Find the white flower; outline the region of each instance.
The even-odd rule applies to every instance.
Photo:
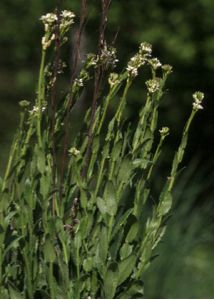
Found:
[[[128,67],[126,69],[131,77],[136,77],[138,74],[138,68],[130,65],[128,65]]]
[[[172,66],[168,64],[164,64],[163,66],[162,64],[162,69],[166,74],[170,74],[172,71]]]
[[[118,61],[117,57],[116,56],[116,49],[112,47],[109,47],[105,44],[102,50],[99,58],[100,62],[105,64],[108,65],[112,65],[114,68],[115,66]]]
[[[119,77],[120,76],[116,73],[111,73],[109,76],[108,80],[110,87],[112,87],[120,82]]]
[[[33,106],[33,109],[28,112],[32,115],[34,114],[34,115],[39,113],[39,107],[37,106]],[[46,107],[44,106],[42,107],[41,108],[41,112],[44,112],[46,109]]]
[[[74,23],[74,19],[75,15],[74,13],[70,11],[64,10],[63,12],[62,10],[60,17],[61,15],[61,22],[60,27],[61,31],[64,31],[64,33],[68,31],[70,26],[70,25]]]
[[[19,102],[19,105],[24,108],[28,107],[30,104],[30,102],[26,100],[23,100]]]
[[[71,155],[76,156],[78,156],[80,153],[81,152],[74,147],[70,148],[68,151]]]
[[[144,55],[147,56],[151,56],[152,50],[152,45],[146,42],[142,42],[140,45],[139,52]]]
[[[83,87],[84,83],[83,84],[83,79],[81,78],[78,79],[77,77],[74,81],[74,86],[77,87]]]
[[[43,36],[42,41],[42,46],[43,50],[45,50],[50,46],[52,42],[55,38],[55,34],[52,34],[49,38],[49,34],[45,34],[47,35]]]
[[[67,10],[65,10],[61,12],[61,16],[62,18],[73,19],[75,16],[76,15],[72,12]]]
[[[136,54],[136,55],[132,57],[128,63],[128,65],[126,69],[131,77],[136,77],[138,74],[138,70],[141,66],[145,64],[145,60],[143,56],[139,53]]]
[[[199,91],[198,91],[194,93],[193,96],[194,101],[193,104],[193,109],[197,111],[198,110],[204,109],[203,108],[203,106],[201,104],[204,98],[204,93],[203,93]]]
[[[169,128],[167,127],[162,127],[161,131],[160,129],[159,131],[162,137],[163,136],[164,137],[168,135],[169,133]]]
[[[161,63],[157,58],[153,58],[148,61],[150,65],[151,65],[154,70],[155,70],[163,65]]]
[[[58,20],[56,19],[58,19],[56,14],[52,13],[47,13],[47,14],[42,16],[40,19],[44,24],[45,25],[51,25],[55,22]]]
[[[156,79],[151,79],[147,81],[146,80],[146,85],[149,92],[150,93],[154,93],[159,90],[160,86],[160,79],[158,78],[154,78]]]

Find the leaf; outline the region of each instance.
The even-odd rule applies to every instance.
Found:
[[[119,219],[113,230],[112,237],[113,239],[114,237],[117,233],[120,229],[121,231],[121,229],[128,219],[128,218],[133,211],[133,208],[129,209],[119,218]]]
[[[118,180],[124,183],[125,183],[129,182],[129,178],[130,179],[133,167],[133,165],[130,159],[126,158],[122,161],[118,176]]]
[[[119,272],[118,285],[122,284],[131,274],[134,268],[136,261],[137,257],[133,254],[131,255],[119,263]]]
[[[105,203],[104,199],[100,198],[102,197],[97,197],[97,205],[99,210],[102,215],[105,215],[107,211],[106,203]]]
[[[99,287],[98,280],[97,276],[100,276],[96,273],[98,272],[92,271],[91,280],[91,291],[92,295],[96,295],[96,293]]]
[[[56,255],[54,247],[52,243],[49,238],[45,241],[44,248],[44,252],[45,260],[48,262],[54,262],[56,258]]]
[[[87,203],[88,201],[86,191],[85,192],[82,188],[80,192],[80,203],[82,208],[85,209],[87,207]]]
[[[114,262],[110,264],[105,275],[104,286],[104,290],[105,298],[109,299],[113,299],[116,291],[117,286],[118,272],[119,272],[117,263]]]
[[[117,210],[117,205],[116,192],[114,186],[112,182],[108,182],[106,185],[104,193],[104,197],[106,205],[107,212],[110,216],[114,216],[116,214]]]
[[[161,192],[160,198],[160,202],[158,206],[158,211],[161,216],[163,216],[167,214],[170,210],[172,206],[172,196],[170,191],[167,190],[162,193]]]
[[[48,177],[46,176],[42,176],[40,180],[40,192],[44,199],[44,201],[47,197],[50,189],[50,181]]]
[[[142,299],[144,295],[144,293],[143,282],[141,280],[137,280],[133,282],[132,281],[130,285],[129,283],[128,289],[127,287],[123,292],[119,294],[118,298],[121,299]]]
[[[100,141],[100,136],[98,135],[96,135],[93,140],[92,154],[93,153],[97,153],[99,149]]]
[[[13,299],[24,299],[24,298],[21,292],[9,285],[9,290],[10,298]]]
[[[81,233],[82,239],[85,239],[88,235],[89,231],[90,232],[93,222],[93,212],[89,211],[88,212],[85,216],[83,216],[81,217],[79,226],[79,230]]]
[[[124,228],[120,228],[122,229],[119,231],[115,237],[115,238],[111,244],[110,251],[111,258],[115,261],[118,255],[119,250],[121,246],[122,240],[124,236]]]
[[[107,228],[103,225],[101,229],[99,242],[97,246],[96,253],[96,266],[99,272],[101,277],[103,278],[104,276],[105,267],[106,263],[106,260],[108,252],[108,232]]]
[[[128,233],[126,238],[126,242],[129,243],[136,239],[136,238],[138,232],[139,226],[139,222],[137,221],[133,224],[132,225]]]
[[[22,237],[13,237],[11,243],[10,241],[9,246],[8,244],[5,250],[4,249],[3,258],[9,251],[9,250],[13,248],[14,249],[19,247],[19,241],[24,237],[20,236]]]
[[[88,258],[84,259],[83,264],[83,269],[86,270],[84,271],[88,273],[89,272],[92,270],[93,266],[94,259],[91,257],[86,257]]]
[[[132,162],[134,167],[136,168],[139,167],[143,169],[146,169],[148,165],[151,165],[152,163],[152,161],[150,160],[138,158],[139,159],[136,159]]]
[[[119,141],[115,144],[117,145],[114,145],[111,155],[111,159],[114,161],[118,161],[117,160],[120,155],[120,154],[122,147],[122,141]]]
[[[46,166],[46,159],[45,155],[41,149],[40,150],[38,146],[35,147],[35,152],[37,159],[37,167],[38,171],[42,174],[44,174]]]
[[[120,251],[120,259],[123,260],[126,258],[132,253],[133,245],[131,245],[125,242],[121,248]]]

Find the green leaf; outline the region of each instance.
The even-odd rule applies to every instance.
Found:
[[[144,293],[143,282],[141,280],[137,280],[135,281],[130,283],[126,289],[121,293],[118,296],[119,299],[142,299],[144,295]]]
[[[138,158],[136,159],[132,162],[134,167],[137,168],[139,167],[143,169],[144,169],[148,168],[146,167],[152,164],[152,161],[150,160]]]
[[[133,211],[133,208],[129,209],[119,218],[119,219],[114,227],[112,235],[112,238],[114,238],[114,237],[117,233],[126,223],[130,215]]]
[[[56,255],[54,247],[52,243],[49,238],[45,241],[44,248],[44,252],[45,260],[48,262],[54,262],[56,258]]]
[[[111,159],[114,161],[116,161],[120,155],[120,154],[122,147],[122,141],[118,141],[114,147],[113,148],[111,155]]]
[[[12,241],[8,244],[10,245],[7,245],[6,249],[4,250],[3,257],[9,252],[9,250],[13,248],[14,249],[18,248],[20,246],[19,243],[19,241],[24,237],[20,236],[22,237],[13,237]]]
[[[44,199],[46,199],[48,195],[50,188],[50,181],[48,177],[46,176],[42,176],[40,180],[40,192]]]
[[[131,243],[134,239],[135,241],[138,232],[139,226],[139,222],[137,221],[133,224],[132,225],[127,235],[126,240],[127,243]]]
[[[100,198],[102,197],[97,197],[97,205],[99,210],[102,215],[105,215],[107,211],[107,207],[105,202],[104,199]]]
[[[99,149],[100,141],[100,136],[98,135],[96,135],[93,140],[92,154],[93,153],[97,153]]]
[[[160,202],[158,206],[158,211],[161,216],[163,216],[167,214],[170,210],[172,206],[172,196],[170,191],[166,190],[165,192],[161,193],[160,200]]]
[[[107,255],[108,253],[108,231],[106,226],[105,228],[104,224],[101,229],[99,242],[97,246],[96,253],[96,266],[100,273],[101,277],[104,277],[105,268]]]
[[[118,180],[124,183],[125,183],[129,182],[131,175],[133,167],[133,165],[130,159],[126,158],[122,161],[120,168],[118,176]]]
[[[80,203],[82,208],[85,209],[87,207],[87,203],[88,201],[86,191],[85,192],[82,188],[80,192]]]
[[[131,274],[134,268],[136,261],[137,257],[133,254],[131,255],[119,263],[119,272],[118,285],[122,284]]]
[[[133,245],[131,245],[125,242],[121,248],[120,251],[120,259],[123,260],[126,258],[132,253]]]
[[[84,259],[83,264],[83,268],[87,273],[91,271],[93,267],[94,259],[93,257],[86,257],[88,258]]]
[[[117,205],[116,192],[114,186],[112,182],[108,182],[106,185],[104,193],[104,197],[106,205],[107,212],[110,216],[114,216],[116,214],[117,210]]]
[[[104,290],[105,298],[109,299],[113,299],[116,291],[117,286],[118,272],[119,272],[117,263],[114,263],[114,262],[110,264],[105,275],[104,286]]]
[[[38,146],[35,147],[35,151],[37,158],[37,166],[38,170],[42,175],[45,171],[46,165],[46,158],[44,153],[41,149],[40,150]]]
[[[21,292],[9,285],[9,290],[10,298],[13,299],[24,299],[24,298]]]

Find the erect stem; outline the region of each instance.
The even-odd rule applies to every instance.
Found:
[[[74,50],[74,58],[70,83],[71,88],[72,86],[77,75],[77,71],[78,63],[80,60],[80,51],[82,36],[85,27],[87,16],[87,0],[82,0],[81,3],[81,9],[80,22],[79,27],[76,34],[76,38]],[[70,87],[68,98],[68,103],[67,110],[65,116],[65,127],[64,125],[65,131],[63,140],[62,153],[61,173],[60,176],[60,199],[62,198],[63,190],[63,185],[64,179],[65,169],[67,158],[68,139],[69,131],[69,117],[71,108],[73,104],[73,95],[72,88],[71,89]]]
[[[41,149],[43,145],[42,142],[42,135],[41,131],[42,115],[42,106],[44,102],[45,94],[45,84],[44,79],[45,81],[44,75],[45,59],[46,55],[46,51],[44,50],[42,50],[42,55],[40,69],[39,73],[38,90],[38,99],[37,103],[38,107],[37,128],[37,134],[39,146]]]

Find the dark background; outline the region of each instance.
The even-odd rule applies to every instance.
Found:
[[[192,94],[196,89],[205,92],[204,110],[198,114],[191,129],[191,133],[184,164],[191,171],[188,180],[182,175],[175,193],[175,205],[174,210],[165,239],[157,251],[161,256],[154,261],[151,269],[147,272],[145,282],[146,297],[174,298],[179,297],[214,298],[214,289],[213,285],[214,273],[211,266],[214,262],[213,245],[214,247],[212,206],[213,200],[213,184],[212,167],[214,163],[213,129],[214,111],[213,96],[214,78],[214,0],[194,0],[190,1],[182,0],[112,0],[109,16],[109,23],[106,36],[109,42],[113,40],[116,33],[118,34],[115,45],[118,49],[119,63],[122,68],[130,57],[135,53],[141,40],[152,43],[155,55],[164,63],[172,64],[174,71],[167,83],[167,90],[163,98],[160,125],[170,126],[171,133],[163,160],[168,168],[169,160],[176,149],[186,119],[191,109],[192,99]],[[18,102],[23,99],[34,101],[41,50],[40,43],[43,30],[39,17],[55,8],[55,0],[1,0],[0,5],[0,133],[0,169],[2,174],[11,142],[19,120],[19,111]],[[100,1],[91,0],[89,6],[89,16],[86,31],[84,35],[84,51],[92,51],[96,49],[100,11]],[[133,119],[138,112],[141,102],[142,83],[138,82],[130,95],[128,112]],[[78,23],[79,9],[79,0],[66,0],[61,2],[64,9],[70,9],[74,11]],[[72,52],[72,35],[69,49],[67,49],[68,57]]]

